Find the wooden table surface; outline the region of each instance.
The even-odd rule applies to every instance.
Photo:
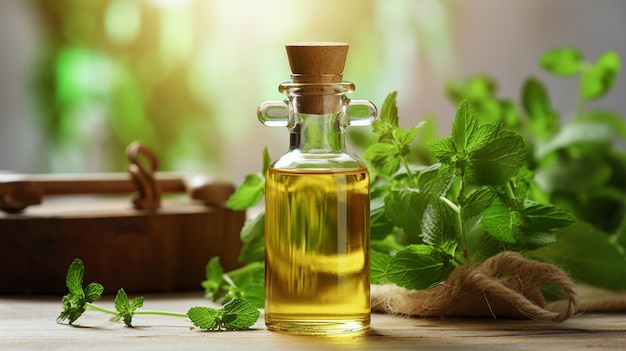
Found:
[[[86,311],[74,327],[56,323],[56,318],[61,310],[61,297],[0,296],[0,350],[104,350],[108,349],[131,350],[314,350],[442,350],[447,349],[474,350],[543,350],[626,350],[626,314],[583,314],[561,323],[511,320],[479,319],[428,319],[408,318],[373,313],[371,328],[363,334],[328,337],[296,336],[270,332],[265,329],[262,316],[252,329],[246,331],[210,332],[194,329],[187,319],[181,318],[141,315],[133,317],[134,328],[128,328],[119,322],[111,322],[106,314],[91,310]],[[202,298],[202,292],[189,293],[146,295],[143,310],[161,310],[184,313],[192,306],[216,306]],[[95,303],[103,307],[113,308],[112,296],[108,296]]]

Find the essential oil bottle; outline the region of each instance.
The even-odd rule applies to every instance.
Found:
[[[266,174],[265,195],[265,323],[269,330],[301,334],[333,334],[359,331],[368,328],[370,321],[370,272],[369,261],[370,239],[370,178],[365,164],[357,158],[347,153],[344,132],[349,125],[369,125],[376,116],[376,107],[371,102],[362,100],[352,101],[346,96],[355,90],[354,83],[342,81],[342,74],[349,45],[342,43],[293,43],[286,46],[292,72],[291,81],[280,84],[279,91],[287,96],[285,100],[264,102],[258,109],[258,117],[264,125],[288,127],[290,140],[288,152],[272,163]]]

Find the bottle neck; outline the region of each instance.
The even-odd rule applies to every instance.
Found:
[[[290,150],[298,150],[304,153],[320,154],[345,152],[345,136],[344,132],[348,125],[347,108],[350,102],[346,95],[354,90],[354,85],[350,83],[326,84],[307,84],[285,83],[280,86],[281,91],[287,95],[286,103],[289,111]]]
[[[294,150],[298,150],[304,153],[318,153],[322,154],[333,153],[340,153],[345,152],[345,140],[344,129],[341,122],[342,114],[340,113],[318,114],[295,114],[295,122],[293,128],[290,128],[290,151]]]

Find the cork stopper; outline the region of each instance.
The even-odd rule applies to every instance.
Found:
[[[301,42],[287,44],[286,49],[290,66],[292,73],[292,81],[295,83],[338,83],[342,81],[342,75],[349,46],[347,43],[326,42]]]
[[[342,75],[349,45],[345,43],[325,42],[300,42],[285,45],[292,73],[291,77],[292,83],[301,84],[311,86],[299,90],[300,95],[295,102],[295,107],[298,113],[317,114],[337,113],[341,107],[341,100],[331,85],[342,83]]]

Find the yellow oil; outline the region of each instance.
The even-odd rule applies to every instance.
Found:
[[[369,175],[365,168],[336,172],[308,170],[287,171],[270,168],[266,180],[265,240],[266,260],[266,292],[265,321],[269,330],[306,334],[329,334],[358,331],[367,328],[370,322],[369,224]]]

